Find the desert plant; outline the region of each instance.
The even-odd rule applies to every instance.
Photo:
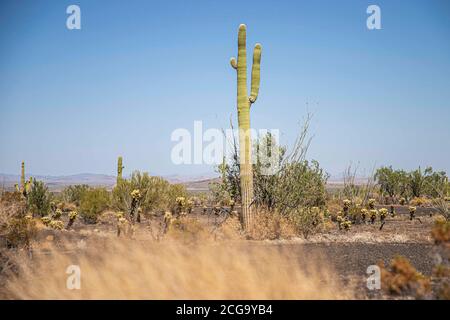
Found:
[[[378,214],[378,210],[374,209],[370,209],[372,210],[369,210],[369,213],[371,224],[374,224],[376,220]]]
[[[85,222],[90,223],[96,223],[99,214],[108,208],[110,201],[110,197],[108,191],[104,188],[92,188],[83,194],[80,203],[80,212],[81,216]]]
[[[253,218],[251,205],[253,200],[253,184],[252,161],[252,147],[250,125],[250,107],[256,100],[258,95],[260,80],[261,44],[256,44],[254,49],[253,58],[251,89],[250,97],[248,96],[247,89],[247,77],[246,26],[242,23],[239,27],[238,38],[238,58],[231,58],[230,62],[232,67],[237,70],[237,103],[239,131],[240,161],[240,178],[242,202],[242,220],[244,228],[248,231],[251,227]]]
[[[117,184],[119,184],[122,179],[122,175],[124,167],[123,164],[123,160],[121,156],[118,157],[117,170]]]
[[[375,209],[375,202],[376,200],[372,198],[368,200],[368,208],[371,210]]]
[[[415,206],[411,206],[408,208],[410,216],[410,220],[413,220],[415,218],[415,214],[417,209]]]
[[[388,209],[384,208],[381,208],[379,211],[380,221],[383,222],[384,222],[386,218],[388,213]]]
[[[70,229],[75,221],[77,217],[78,214],[77,211],[71,211],[68,216],[69,218],[68,225],[67,223],[66,229]]]
[[[369,213],[367,209],[363,208],[362,210],[361,208],[361,219],[363,223],[365,223],[368,215]]]
[[[303,208],[296,208],[290,211],[287,216],[289,220],[293,225],[296,230],[296,232],[302,234],[306,238],[317,230],[317,228],[323,221],[323,214],[320,208],[316,207],[307,207]]]
[[[46,185],[40,181],[34,180],[29,193],[27,197],[28,207],[31,212],[32,212],[33,216],[37,215],[42,217],[48,214],[50,209],[51,196]]]
[[[28,214],[25,202],[20,199],[16,201],[12,199],[7,199],[13,201],[4,201],[4,196],[2,196],[2,201],[0,201],[0,250],[2,247],[11,248],[16,248],[29,247],[31,241],[37,234],[36,224],[33,218]]]
[[[49,224],[50,227],[56,230],[62,230],[64,229],[64,225],[62,221],[58,220],[51,220]]]
[[[379,265],[381,271],[382,289],[391,294],[398,295],[411,295],[417,298],[423,298],[431,291],[431,284],[430,279],[417,271],[405,257],[397,256],[391,262],[389,268],[385,268],[384,263],[380,262]]]
[[[62,192],[62,197],[63,201],[70,203],[73,203],[78,206],[80,205],[81,197],[82,199],[83,194],[89,190],[89,186],[84,184],[82,185],[72,185],[65,188]]]

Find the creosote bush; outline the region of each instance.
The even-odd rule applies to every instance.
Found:
[[[84,221],[88,223],[96,223],[99,215],[110,206],[110,195],[105,188],[92,188],[84,192],[80,200],[80,214]]]

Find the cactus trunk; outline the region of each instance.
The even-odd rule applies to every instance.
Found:
[[[26,189],[25,172],[25,165],[24,161],[22,161],[21,166],[21,170],[20,187],[20,192],[23,193],[24,193]]]
[[[256,44],[253,53],[253,60],[251,86],[251,93],[249,98],[247,91],[247,73],[246,50],[246,26],[242,24],[239,26],[238,39],[238,59],[232,58],[230,62],[233,68],[237,70],[237,103],[238,115],[240,155],[240,178],[242,202],[242,222],[245,230],[250,230],[252,226],[253,215],[252,204],[254,191],[253,190],[252,153],[251,129],[250,122],[250,107],[256,100],[258,95],[260,79],[260,70],[261,48],[261,44]]]
[[[122,179],[122,172],[124,167],[123,166],[123,161],[121,155],[119,158],[118,156],[117,173],[117,185]]]

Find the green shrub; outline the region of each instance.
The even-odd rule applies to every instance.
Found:
[[[90,223],[96,223],[99,214],[108,208],[110,204],[110,195],[105,188],[93,188],[86,191],[81,198],[80,203],[80,213],[85,222]]]
[[[72,185],[74,186],[69,186],[65,188],[62,192],[62,197],[63,201],[71,203],[75,203],[78,207],[80,204],[81,198],[83,197],[84,193],[88,191],[90,186],[86,185]]]
[[[133,190],[139,190],[141,195],[138,201],[137,206],[141,208],[143,212],[147,212],[159,210],[163,211],[171,208],[176,205],[175,197],[182,196],[188,196],[184,186],[180,185],[172,185],[163,178],[150,176],[148,173],[141,173],[135,170],[129,180],[121,179],[120,181],[113,190],[112,197],[114,207],[119,211],[130,212],[132,203],[132,199],[131,194]]]
[[[33,180],[33,183],[27,197],[28,205],[29,210],[32,212],[33,216],[45,216],[49,213],[50,209],[51,195],[48,190],[47,186],[41,181]]]

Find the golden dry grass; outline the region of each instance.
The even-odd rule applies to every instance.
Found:
[[[342,299],[353,298],[348,289],[345,294],[342,287],[335,278],[336,274],[327,268],[321,267],[327,265],[316,259],[305,257],[309,262],[300,264],[289,252],[273,246],[253,245],[239,241],[231,244],[220,242],[208,245],[203,244],[187,245],[176,243],[141,242],[130,240],[109,239],[103,243],[89,243],[85,249],[68,250],[54,249],[48,254],[35,255],[32,261],[24,257],[19,258],[20,271],[18,275],[10,278],[5,287],[7,297],[23,299]],[[70,265],[79,265],[81,269],[81,290],[66,289],[67,274],[65,269]]]

